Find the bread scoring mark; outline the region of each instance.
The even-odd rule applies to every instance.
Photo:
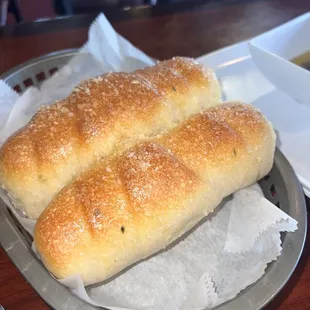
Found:
[[[170,153],[160,144],[149,141],[141,143],[137,145],[125,153],[120,162],[120,175],[131,206],[131,212],[143,216],[152,216],[154,213],[154,205],[158,208],[164,208],[170,199],[177,199],[182,195],[191,195],[199,185],[200,181],[196,174],[181,162],[174,155]]]

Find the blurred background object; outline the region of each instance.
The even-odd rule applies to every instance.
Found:
[[[22,20],[22,18],[18,4],[16,1],[17,0],[0,0],[0,8],[1,12],[0,21],[0,25],[2,26],[6,24],[8,16],[8,14],[12,14],[14,18],[16,23],[20,23]]]
[[[7,25],[11,25],[16,23],[25,22],[31,22],[41,18],[53,18],[57,16],[57,14],[53,6],[53,0],[0,0],[0,5],[1,15],[0,26]]]
[[[53,6],[56,14],[59,15],[72,15],[73,13],[73,1],[71,0],[53,0]]]
[[[44,20],[79,14],[86,14],[104,12],[107,10],[128,10],[132,8],[150,6],[160,6],[170,4],[176,5],[181,4],[194,5],[198,3],[221,2],[228,2],[234,0],[0,0],[0,26],[13,24],[23,22],[39,21]]]

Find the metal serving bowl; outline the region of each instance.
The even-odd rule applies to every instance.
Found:
[[[262,308],[269,303],[287,282],[297,265],[303,249],[307,230],[307,213],[304,195],[298,180],[291,166],[282,153],[276,149],[274,165],[269,175],[259,181],[265,197],[278,207],[298,221],[298,230],[293,233],[282,233],[282,240],[283,251],[276,261],[271,262],[268,266],[264,275],[254,284],[244,290],[235,298],[216,308],[220,310],[235,310],[248,309],[257,310]],[[26,279],[43,299],[55,310],[74,309],[93,310],[98,308],[87,303],[72,294],[70,290],[59,283],[54,279],[33,252],[31,248],[32,238],[22,227],[7,206],[1,200],[0,213],[0,241],[3,248]],[[22,92],[31,85],[39,86],[43,80],[47,78],[68,62],[70,58],[76,54],[78,50],[65,50],[37,58],[16,67],[0,77],[18,92]]]

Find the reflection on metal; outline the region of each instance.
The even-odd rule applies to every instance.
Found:
[[[240,57],[226,62],[219,65],[217,68],[221,68],[231,65],[238,63],[247,59],[251,58],[251,56],[247,55],[249,56]]]

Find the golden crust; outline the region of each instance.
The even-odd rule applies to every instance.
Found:
[[[206,214],[212,211],[223,198],[231,193],[256,181],[271,170],[275,145],[275,137],[272,127],[259,111],[252,107],[238,102],[232,102],[210,109],[189,119],[166,134],[146,142],[141,142],[120,155],[108,157],[82,175],[70,185],[62,190],[43,212],[37,223],[34,237],[35,243],[46,265],[56,277],[65,277],[75,273],[81,274],[86,284],[96,283],[109,277],[133,263],[162,249],[193,226]]]
[[[162,147],[154,142],[140,144],[121,156],[104,160],[99,164],[85,173],[74,182],[60,192],[40,216],[36,226],[35,240],[37,248],[42,255],[45,263],[51,270],[58,274],[56,270],[60,270],[60,276],[67,276],[62,267],[70,267],[73,257],[84,257],[94,243],[99,244],[107,241],[114,242],[110,236],[111,232],[121,236],[126,232],[126,236],[131,228],[137,231],[136,227],[140,224],[140,229],[144,229],[144,234],[151,236],[147,231],[153,232],[155,228],[149,221],[155,216],[169,212],[169,206],[174,206],[173,213],[178,207],[183,208],[182,201],[192,196],[199,187],[201,182],[194,172],[175,158]]]
[[[137,140],[146,139],[151,136],[168,130],[191,115],[209,106],[217,105],[220,101],[219,85],[212,70],[205,70],[193,60],[184,58],[175,58],[168,61],[160,62],[156,66],[137,71],[129,74],[123,73],[110,73],[84,82],[73,90],[69,97],[48,107],[42,107],[25,127],[9,138],[0,150],[0,182],[20,203],[20,207],[30,217],[37,218],[47,204],[61,188],[68,184],[74,178],[100,158],[110,154],[117,150],[123,150],[133,145]]]
[[[208,110],[195,117],[188,120],[185,125],[180,126],[172,130],[171,134],[163,136],[160,141],[164,146],[170,150],[192,169],[198,171],[205,168],[205,165],[212,166],[218,166],[220,161],[224,161],[226,165],[231,162],[233,164],[246,152],[248,152],[250,147],[256,147],[258,141],[260,141],[269,132],[269,126],[258,110],[254,110],[251,106],[243,104],[239,102],[231,102]]]

